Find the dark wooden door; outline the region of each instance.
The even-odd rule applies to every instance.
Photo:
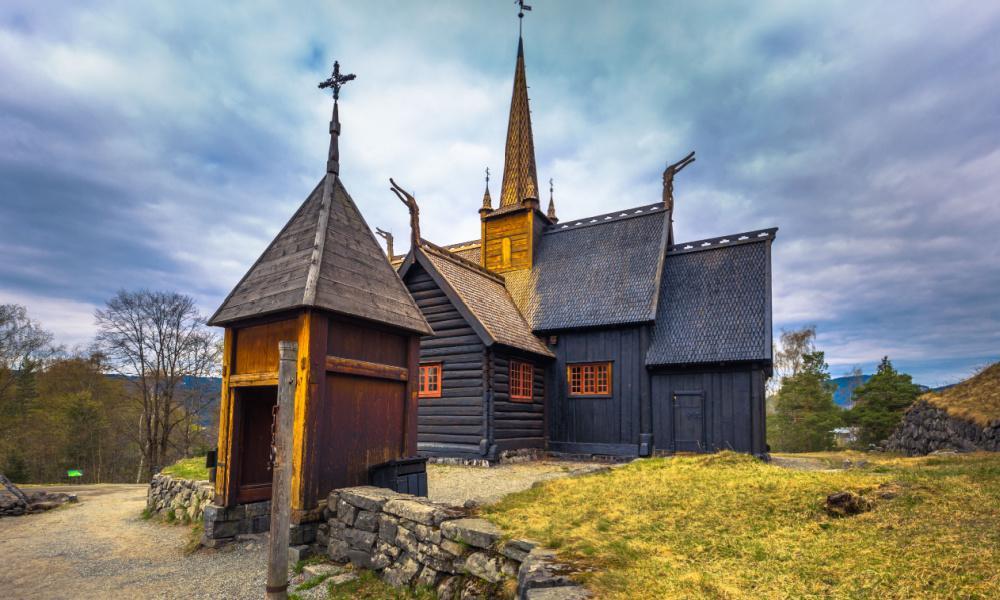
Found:
[[[238,458],[235,467],[237,478],[236,503],[256,502],[270,499],[271,493],[272,472],[270,466],[270,452],[272,437],[273,408],[277,399],[277,388],[273,386],[242,388],[235,391],[238,416],[237,447],[234,455]]]
[[[704,393],[700,391],[678,391],[673,394],[674,450],[678,452],[705,452],[704,400]]]

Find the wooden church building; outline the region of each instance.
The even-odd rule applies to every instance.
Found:
[[[433,332],[420,338],[418,449],[421,455],[493,460],[508,451],[531,448],[570,453],[641,457],[657,452],[707,452],[728,449],[760,455],[766,452],[764,390],[772,365],[771,296],[771,246],[777,229],[758,230],[684,243],[673,240],[673,176],[693,160],[693,155],[665,170],[663,197],[654,203],[568,221],[557,219],[551,191],[546,212],[541,210],[527,88],[523,39],[519,38],[499,200],[494,207],[488,182],[480,209],[481,229],[478,239],[442,247],[420,237],[415,202],[403,193],[414,214],[409,254],[389,257]]]
[[[291,498],[292,522],[299,523],[317,519],[317,505],[334,488],[368,484],[368,467],[393,459],[417,454],[416,378],[420,336],[433,332],[394,270],[339,177],[338,139],[340,132],[337,99],[340,85],[354,77],[341,75],[336,64],[333,77],[320,87],[333,87],[335,97],[327,173],[221,305],[208,324],[225,327],[222,389],[215,504],[227,507],[268,500],[271,496],[271,456],[273,412],[277,400],[278,341],[298,342],[298,367],[293,434]]]

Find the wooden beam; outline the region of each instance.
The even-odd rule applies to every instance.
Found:
[[[279,374],[280,380],[277,396],[278,411],[276,416],[274,448],[273,477],[271,489],[271,507],[267,581],[265,597],[269,600],[287,600],[290,502],[290,482],[292,475],[291,447],[292,443],[297,370],[297,342],[283,341],[279,343],[280,353]]]
[[[277,385],[278,383],[278,373],[261,373],[235,374],[230,376],[228,382],[229,387]]]
[[[409,381],[409,369],[401,367],[331,356],[326,356],[326,371],[331,372],[397,381]]]

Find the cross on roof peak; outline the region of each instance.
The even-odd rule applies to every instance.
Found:
[[[352,81],[356,78],[356,74],[341,74],[340,69],[339,61],[335,61],[333,71],[331,77],[322,82],[317,86],[321,89],[332,88],[335,101],[339,100],[339,94],[341,87],[348,82]]]

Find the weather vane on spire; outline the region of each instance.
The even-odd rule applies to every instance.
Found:
[[[532,7],[525,4],[524,0],[516,0],[515,2],[519,7],[518,17],[519,19],[519,35],[522,33],[524,13],[526,11],[531,11]]]
[[[485,172],[485,179],[487,187],[488,187],[489,182],[490,178],[490,172],[489,167],[486,167]]]
[[[331,77],[322,82],[317,86],[321,89],[332,88],[335,102],[339,99],[339,93],[342,86],[356,78],[356,74],[341,74],[340,69],[339,62],[335,61],[333,71]]]

